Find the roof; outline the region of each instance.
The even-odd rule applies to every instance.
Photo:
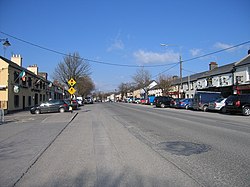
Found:
[[[235,63],[236,68],[238,66],[242,66],[248,64],[250,64],[250,54],[247,55],[247,56],[238,62]]]
[[[12,67],[21,71],[24,71],[36,77],[40,77],[38,78],[42,79],[47,82],[52,82],[45,79],[41,76],[37,75],[34,73],[23,67],[22,67],[8,59],[4,57],[0,56],[0,60],[1,59],[7,63]]]
[[[217,67],[212,70],[210,70],[199,73],[188,76],[182,78],[182,82],[194,81],[198,79],[214,76],[228,73],[232,72],[233,68],[234,67],[236,63],[234,62],[235,63],[231,63],[223,66]],[[176,84],[180,84],[180,78],[179,78],[175,80],[174,80],[172,84],[174,85]]]

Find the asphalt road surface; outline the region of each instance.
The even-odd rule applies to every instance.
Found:
[[[25,114],[22,120],[18,117],[14,118],[9,117],[10,122],[0,125],[0,186],[38,187],[43,186],[90,186],[105,187],[128,186],[186,186],[190,187],[197,186],[250,186],[250,118],[239,115],[226,115],[168,108],[164,109],[141,105],[121,103],[100,103],[91,105],[86,105],[73,113],[60,113],[36,115]]]

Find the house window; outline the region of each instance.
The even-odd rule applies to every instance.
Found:
[[[19,107],[19,95],[14,95],[14,107],[17,107],[15,108]]]
[[[14,83],[19,84],[19,73],[15,71],[14,74]]]
[[[31,77],[28,77],[28,86],[31,87],[32,85],[32,81]]]
[[[40,103],[42,100],[42,94],[40,94]]]

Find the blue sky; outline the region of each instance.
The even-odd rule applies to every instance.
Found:
[[[161,71],[168,75],[179,75],[179,66],[172,67],[173,63],[177,63],[181,54],[183,61],[183,76],[207,70],[209,62],[216,61],[220,66],[240,60],[247,55],[247,51],[250,47],[250,43],[233,49],[194,60],[185,62],[185,60],[213,52],[248,41],[250,41],[250,26],[249,22],[250,14],[250,0],[132,0],[108,0],[104,1],[90,0],[74,0],[70,1],[62,0],[44,0],[40,1],[26,0],[0,0],[0,38],[8,38],[12,45],[6,50],[6,57],[10,59],[11,53],[23,55],[23,67],[35,64],[39,65],[39,71],[48,72],[51,80],[56,65],[64,59],[62,55],[41,49],[11,37],[12,36],[37,45],[66,54],[76,52],[83,58],[93,60],[89,62],[91,66],[91,76],[96,85],[97,90],[104,91],[114,91],[120,83],[130,82],[138,67],[113,66],[92,62],[97,61],[122,65],[143,66],[149,70],[154,80]],[[161,43],[172,44],[166,47],[160,45]],[[5,52],[0,48],[0,56]],[[165,66],[147,67],[153,65],[163,65]]]

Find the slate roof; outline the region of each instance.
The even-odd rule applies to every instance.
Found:
[[[7,63],[12,67],[21,71],[24,71],[34,76],[34,77],[38,77],[38,78],[42,79],[47,82],[52,82],[45,79],[41,76],[37,75],[34,73],[25,68],[18,65],[10,60],[5,58],[5,57],[0,56],[0,60],[1,59]]]
[[[248,64],[250,64],[250,54],[249,54],[241,60],[237,62],[232,63],[222,66],[216,68],[212,70],[207,71],[195,74],[185,77],[182,78],[182,82],[184,83],[188,82],[188,80],[189,78],[191,82],[196,80],[199,79],[214,76],[228,73],[232,72],[233,68],[236,67],[242,66]],[[176,79],[172,82],[173,85],[180,84],[180,78]]]
[[[250,64],[250,54],[247,55],[247,56],[238,62],[235,63],[235,65],[236,67],[241,66],[248,64]]]

